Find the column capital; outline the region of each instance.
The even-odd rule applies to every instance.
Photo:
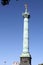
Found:
[[[30,15],[28,11],[28,4],[23,5],[25,6],[25,12],[23,13],[22,14],[23,17],[26,18],[30,18]]]

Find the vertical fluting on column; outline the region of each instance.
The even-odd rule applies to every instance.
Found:
[[[29,27],[28,23],[29,25],[29,20],[30,16],[28,11],[27,8],[27,3],[25,6],[25,12],[21,15],[23,15],[24,21],[23,34],[23,51],[20,57],[20,65],[31,65],[31,56],[29,50]]]
[[[29,21],[28,21],[30,17],[30,13],[29,15],[27,4],[25,4],[25,11],[26,12],[22,13],[22,15],[24,19],[24,23],[23,34],[23,51],[21,57],[29,57],[30,56],[29,49],[29,28],[28,27]]]
[[[29,38],[28,33],[29,35],[28,28],[28,18],[25,17],[24,20],[24,26],[23,37],[23,52],[29,52]]]

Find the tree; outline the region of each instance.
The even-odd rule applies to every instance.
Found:
[[[39,64],[37,65],[43,65],[43,63]]]
[[[8,5],[10,0],[1,0],[1,3],[3,6]]]

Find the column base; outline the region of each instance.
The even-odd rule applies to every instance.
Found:
[[[23,52],[20,57],[31,57],[30,53],[28,52]]]
[[[30,53],[25,52],[27,53],[25,53],[23,52],[20,57],[20,65],[31,65],[31,57]]]

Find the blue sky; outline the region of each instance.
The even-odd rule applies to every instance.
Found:
[[[17,0],[11,0],[9,4],[10,5],[4,6],[2,6],[0,2],[0,65],[5,65],[4,63],[5,59],[7,63],[6,64],[7,65],[12,65],[13,61],[20,61],[20,55],[22,52],[22,47],[23,41],[22,43],[23,39],[23,21],[24,23],[23,19],[22,14],[24,11],[25,10],[24,5],[26,3],[28,3],[28,9],[30,13],[29,28],[29,48],[32,58],[32,65],[38,65],[39,63],[43,63],[43,0],[21,0],[15,1]]]

